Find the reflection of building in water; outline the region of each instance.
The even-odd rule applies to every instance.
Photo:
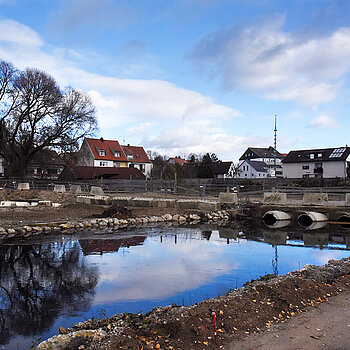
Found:
[[[327,246],[329,241],[329,234],[327,233],[304,233],[303,236],[304,245],[307,246],[321,246],[319,247]]]
[[[99,239],[83,240],[79,240],[80,245],[84,254],[84,255],[101,254],[108,252],[118,252],[119,248],[123,247],[127,247],[133,246],[142,245],[146,238],[146,236],[134,236],[132,237],[128,237],[116,239]]]
[[[226,238],[227,240],[227,244],[231,243],[230,242],[230,239],[235,240],[237,240],[238,234],[238,233],[237,229],[228,228],[220,227],[219,230],[219,237],[222,238]]]
[[[206,240],[210,240],[211,234],[212,234],[212,230],[202,230],[201,233],[203,238],[208,239]]]
[[[287,241],[287,233],[285,232],[264,232],[264,242],[273,245],[285,245]]]

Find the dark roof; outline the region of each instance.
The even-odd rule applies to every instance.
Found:
[[[274,148],[270,146],[271,147],[265,148],[261,148],[249,147],[240,158],[239,160],[251,159],[260,158],[274,158]],[[276,158],[283,159],[284,157],[283,155],[276,150]]]
[[[228,162],[223,162],[219,161],[221,162],[216,162],[212,164],[212,168],[215,175],[222,174],[226,174],[228,173],[231,166],[232,162],[226,161]]]
[[[307,150],[301,150],[293,151],[289,152],[287,156],[281,161],[284,163],[290,163],[309,162],[313,162],[318,161],[322,162],[327,161],[342,161],[346,160],[350,153],[350,147],[338,147],[336,148],[315,149]]]
[[[246,162],[252,166],[257,172],[263,172],[267,173],[268,171],[268,167],[266,163],[262,161],[260,161],[246,160]]]
[[[151,163],[143,147],[137,146],[123,145],[121,146],[125,154],[130,162],[143,163]]]
[[[100,167],[78,166],[67,166],[62,172],[59,179],[64,180],[92,179],[101,178],[127,179],[145,179],[145,175],[137,168],[120,167]]]

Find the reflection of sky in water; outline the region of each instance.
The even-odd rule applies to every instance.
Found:
[[[332,259],[339,259],[350,255],[347,250],[336,250],[336,248],[346,248],[341,244],[332,244],[332,251],[326,247],[322,249],[301,246],[302,242],[296,240],[289,241],[293,246],[282,245],[274,247],[261,241],[250,241],[243,239],[230,239],[227,245],[227,238],[219,238],[219,231],[212,231],[209,241],[203,237],[199,229],[173,228],[167,231],[163,230],[164,236],[155,235],[156,231],[152,231],[153,235],[146,238],[142,245],[120,247],[117,252],[111,252],[100,254],[87,255],[83,258],[88,266],[96,266],[99,276],[91,306],[88,310],[75,312],[73,304],[69,314],[61,315],[50,328],[41,336],[45,338],[57,333],[59,326],[69,327],[73,323],[82,321],[91,317],[109,316],[119,312],[146,312],[157,306],[164,306],[172,303],[188,305],[213,297],[226,294],[229,289],[241,287],[245,282],[273,272],[277,252],[277,265],[279,274],[283,274],[300,268],[307,264],[321,265]],[[15,349],[20,338],[18,335],[6,349]],[[118,236],[109,236],[108,239],[114,239],[118,240]],[[175,233],[177,233],[175,245]]]

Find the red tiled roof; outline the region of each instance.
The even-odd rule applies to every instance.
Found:
[[[128,160],[122,148],[117,140],[104,140],[103,138],[99,139],[87,138],[84,140],[86,140],[92,152],[95,159],[98,160],[124,161],[127,162]],[[99,150],[105,150],[105,156],[101,156],[99,153]],[[118,151],[120,152],[120,157],[116,157],[114,153]]]
[[[169,161],[172,163],[177,164],[181,166],[183,166],[183,164],[188,163],[188,160],[177,157],[173,157],[175,158],[169,158]]]
[[[138,236],[134,237],[119,239],[103,239],[81,240],[79,242],[85,255],[92,254],[98,254],[106,252],[118,252],[120,247],[127,247],[141,245],[145,242],[146,236]]]
[[[137,168],[120,167],[100,167],[78,166],[71,166],[65,168],[59,178],[63,180],[72,179],[76,180],[81,179],[109,178],[122,179],[145,179],[145,175]]]
[[[122,147],[127,158],[129,162],[144,163],[151,163],[143,147],[126,145],[122,145],[121,147]],[[133,157],[128,158],[128,155],[133,156]]]

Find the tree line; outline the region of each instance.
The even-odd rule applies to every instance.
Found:
[[[197,154],[191,154],[187,157],[187,161],[183,165],[175,164],[170,163],[168,158],[164,156],[157,154],[152,155],[153,161],[152,178],[174,179],[176,173],[177,179],[186,178],[212,178],[215,176],[214,172],[214,168],[215,164],[221,162],[215,153],[207,153],[203,155]]]
[[[6,176],[24,176],[29,164],[37,154],[44,150],[50,149],[60,152],[71,152],[78,149],[80,139],[93,135],[97,130],[97,124],[95,108],[89,96],[82,91],[70,87],[60,88],[54,78],[45,72],[34,68],[29,68],[22,70],[15,68],[11,63],[0,60],[0,154],[6,165]]]

